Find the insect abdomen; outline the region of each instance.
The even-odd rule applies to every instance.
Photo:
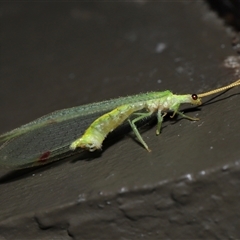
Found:
[[[110,112],[107,113],[103,115],[94,121],[85,132],[83,136],[72,143],[70,147],[73,150],[77,148],[77,147],[84,148],[90,151],[93,151],[97,149],[101,149],[102,143],[103,141],[106,137],[109,132],[111,132],[124,122],[132,113],[141,109],[145,107],[143,103],[138,103],[140,104],[124,105],[116,108]]]

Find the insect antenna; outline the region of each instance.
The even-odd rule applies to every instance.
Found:
[[[198,97],[202,98],[203,97],[214,94],[219,92],[224,91],[226,90],[237,86],[240,85],[240,79],[226,86],[213,90],[211,90],[211,91],[199,94],[198,93]]]

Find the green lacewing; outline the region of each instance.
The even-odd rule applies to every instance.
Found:
[[[109,133],[127,121],[130,125],[137,139],[147,151],[151,151],[137,129],[136,123],[151,116],[153,113],[157,113],[157,127],[156,134],[159,135],[161,130],[161,125],[164,117],[169,111],[173,113],[172,117],[176,114],[193,121],[200,120],[185,115],[179,111],[180,104],[189,103],[195,105],[202,105],[201,98],[223,91],[236,86],[240,85],[240,79],[231,84],[205,93],[177,95],[168,90],[160,92],[151,92],[113,99],[101,102],[84,105],[56,111],[35,120],[31,122],[4,134],[0,135],[0,143],[2,143],[0,150],[0,166],[17,169],[41,165],[64,158],[73,154],[75,149],[94,151],[102,148],[102,143]]]

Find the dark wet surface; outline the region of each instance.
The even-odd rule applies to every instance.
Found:
[[[178,238],[182,236],[196,237],[223,236],[219,232],[224,231],[227,236],[239,237],[237,230],[221,219],[228,218],[235,226],[239,218],[235,217],[235,211],[238,207],[239,169],[240,151],[239,147],[240,129],[239,119],[240,87],[229,91],[214,99],[211,103],[188,112],[189,116],[201,118],[197,123],[182,119],[168,119],[163,124],[161,136],[155,136],[156,126],[143,127],[142,136],[153,152],[149,153],[132,138],[132,134],[124,131],[125,135],[117,134],[108,139],[100,153],[81,154],[59,162],[30,171],[15,172],[8,176],[9,171],[1,170],[2,181],[0,187],[1,218],[0,233],[7,239],[26,236],[26,225],[32,229],[27,236],[35,236],[35,239],[51,239],[56,236],[60,239],[81,239],[97,238],[93,233],[98,232],[104,239],[106,231],[108,237],[138,239],[142,236]],[[160,2],[109,3],[26,3],[2,4],[1,16],[2,28],[1,34],[0,133],[5,132],[55,110],[142,92],[170,90],[179,94],[204,92],[227,84],[239,78],[240,61],[236,50],[232,46],[232,39],[235,34],[204,2],[189,3],[185,2]],[[181,108],[189,108],[188,104]]]

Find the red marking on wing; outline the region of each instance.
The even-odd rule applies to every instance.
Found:
[[[47,160],[50,155],[50,153],[52,152],[48,151],[44,153],[40,156],[40,157],[38,161],[41,162],[43,162]]]

